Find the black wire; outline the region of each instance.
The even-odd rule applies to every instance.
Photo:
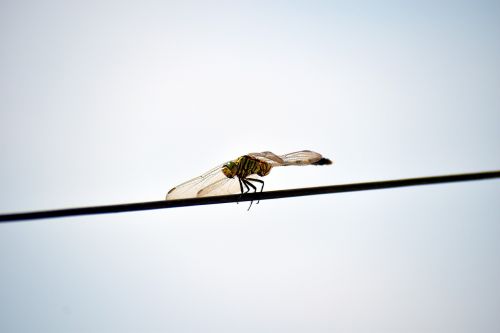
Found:
[[[500,178],[500,170],[484,172],[426,177],[348,184],[283,190],[252,193],[241,195],[240,194],[208,197],[157,201],[136,203],[74,208],[51,210],[8,214],[0,215],[0,223],[18,221],[83,215],[115,213],[192,206],[227,203],[241,201],[263,200],[302,196],[335,193],[359,191],[382,189],[400,187],[456,182],[480,180],[496,178]]]

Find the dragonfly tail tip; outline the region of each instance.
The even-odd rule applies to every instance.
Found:
[[[316,162],[315,162],[311,164],[318,165],[331,165],[333,163],[332,160],[331,160],[327,158],[322,157],[321,159]]]

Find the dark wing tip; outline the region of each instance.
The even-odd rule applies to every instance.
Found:
[[[167,192],[165,199],[168,200],[169,198],[169,196],[171,193],[172,192],[177,188],[175,187],[171,189]]]
[[[314,165],[331,165],[333,163],[330,159],[326,158],[322,158],[316,162],[312,163]]]

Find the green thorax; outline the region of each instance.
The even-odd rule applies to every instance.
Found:
[[[234,161],[237,167],[236,175],[241,178],[245,178],[251,175],[256,174],[260,176],[266,176],[270,171],[272,167],[269,163],[265,162],[253,157],[246,155],[240,157]]]

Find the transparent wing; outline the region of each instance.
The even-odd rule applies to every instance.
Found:
[[[203,189],[211,185],[216,183],[222,186],[224,180],[232,180],[226,177],[222,172],[222,168],[223,164],[221,164],[198,177],[194,178],[179,185],[173,188],[167,193],[166,200],[169,200],[185,198],[191,198],[199,196],[198,193]],[[210,192],[216,192],[215,188]],[[215,195],[214,193],[209,195]]]
[[[239,184],[238,177],[231,178],[227,178],[225,175],[224,177],[208,185],[201,189],[197,193],[197,197],[224,195],[240,193],[241,191]]]
[[[304,151],[300,151],[287,154],[280,156],[284,161],[286,166],[287,165],[308,165],[313,164],[317,162],[323,158],[321,154],[308,150],[302,150]]]
[[[273,153],[268,151],[259,153],[252,153],[248,155],[254,157],[271,164],[273,166],[303,165],[307,165],[314,164],[321,160],[325,160],[322,164],[328,164],[328,160],[331,163],[328,159],[324,159],[322,155],[316,152],[308,150],[304,150],[279,156]]]
[[[272,166],[280,166],[285,165],[285,161],[279,156],[269,151],[264,151],[266,152],[257,153],[253,153],[247,154],[252,157],[253,157],[270,164]]]

